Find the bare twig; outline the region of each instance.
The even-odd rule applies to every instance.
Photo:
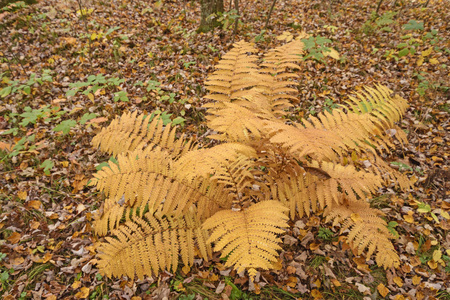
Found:
[[[277,0],[273,0],[269,13],[267,17],[264,29],[265,30],[267,29],[271,15],[272,13]]]

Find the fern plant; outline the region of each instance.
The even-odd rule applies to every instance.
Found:
[[[403,189],[410,187],[410,180],[384,162],[379,154],[393,148],[392,137],[386,134],[387,129],[397,129],[396,136],[402,143],[406,142],[405,134],[394,124],[400,120],[407,107],[406,101],[381,85],[371,88],[367,87],[348,100],[347,105],[302,120],[294,125],[285,118],[290,107],[297,101],[293,69],[298,69],[303,51],[303,42],[295,40],[266,53],[260,63],[251,44],[241,41],[220,61],[206,83],[208,91],[207,124],[214,133],[210,138],[216,140],[215,146],[202,148],[184,135],[178,136],[175,128],[156,119],[134,113],[126,113],[101,131],[93,140],[93,145],[117,157],[117,163],[111,162],[95,174],[91,184],[104,193],[106,200],[97,214],[93,230],[100,236],[106,236],[99,247],[98,264],[101,271],[108,276],[126,275],[131,278],[154,275],[163,270],[176,271],[181,261],[184,265],[192,265],[195,256],[209,260],[213,251],[220,251],[223,258],[227,257],[226,266],[232,266],[238,271],[247,270],[252,279],[258,268],[268,270],[277,259],[281,235],[288,226],[288,220],[321,212],[328,220],[341,225],[342,232],[347,232],[347,242],[360,254],[365,252],[367,259],[374,253],[377,264],[386,268],[399,265],[399,258],[390,240],[393,236],[381,217],[383,213],[371,207],[367,200],[384,185],[392,183]]]

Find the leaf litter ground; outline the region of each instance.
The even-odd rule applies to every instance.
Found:
[[[431,1],[425,9],[423,3],[406,1],[394,7],[393,0],[382,4],[378,18],[372,14],[376,4],[369,1],[313,2],[285,0],[277,2],[267,30],[260,36],[271,1],[246,1],[241,3],[242,23],[235,37],[230,29],[197,35],[200,12],[198,3],[183,1],[108,1],[82,2],[81,8],[77,1],[43,1],[17,9],[10,5],[0,11],[0,57],[1,61],[0,144],[0,293],[6,299],[165,299],[296,299],[449,299],[450,239],[448,213],[450,209],[448,160],[449,152],[449,58],[448,1]],[[203,82],[221,56],[230,49],[233,41],[258,39],[256,46],[263,50],[279,44],[302,31],[332,40],[329,45],[340,53],[339,61],[326,57],[326,64],[307,59],[300,72],[299,89],[301,97],[296,113],[303,117],[340,104],[345,94],[362,86],[382,82],[409,101],[411,106],[402,124],[411,142],[385,158],[416,182],[414,190],[402,194],[388,187],[373,199],[372,204],[385,212],[391,230],[400,237],[394,242],[402,260],[401,269],[384,271],[375,266],[373,261],[355,255],[337,235],[338,229],[322,223],[320,217],[297,220],[284,238],[284,251],[271,272],[261,272],[253,285],[246,276],[224,268],[218,255],[208,263],[198,259],[192,269],[184,268],[175,274],[164,273],[157,277],[135,282],[119,279],[107,279],[99,275],[95,265],[96,237],[91,234],[92,212],[100,207],[101,197],[85,186],[98,163],[107,159],[89,145],[98,128],[126,110],[138,110],[145,113],[158,112],[166,122],[180,122],[184,131],[197,138],[200,143],[208,143],[202,108]]]

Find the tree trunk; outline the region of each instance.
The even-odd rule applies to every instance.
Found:
[[[219,25],[217,21],[217,17],[213,18],[209,18],[212,14],[216,14],[220,12],[224,12],[224,7],[223,0],[202,0],[200,1],[201,5],[201,23],[199,29],[196,31],[201,32],[206,32],[211,30],[215,27]]]

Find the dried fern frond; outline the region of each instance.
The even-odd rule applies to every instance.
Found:
[[[247,209],[240,211],[234,211],[228,210],[218,212],[204,222],[203,228],[212,231],[207,243],[215,243],[214,251],[222,251],[221,257],[228,256],[225,267],[234,266],[238,273],[246,269],[252,279],[256,274],[256,268],[269,269],[278,256],[277,250],[282,249],[278,244],[282,241],[276,236],[284,232],[283,228],[288,227],[287,218],[283,212],[287,210],[283,205],[276,201],[264,201],[253,205]]]
[[[100,272],[107,275],[108,277],[126,275],[132,280],[136,278],[142,279],[146,275],[157,275],[160,270],[176,271],[178,266],[180,253],[183,265],[193,265],[196,246],[202,257],[208,260],[212,255],[211,246],[207,241],[208,233],[203,229],[195,211],[192,211],[179,218],[167,216],[154,216],[148,213],[142,218],[137,218],[122,225],[112,232],[112,237],[107,237],[105,242],[101,243],[98,249],[98,265]]]
[[[315,212],[317,208],[317,196],[307,190],[307,187],[315,183],[318,179],[318,178],[307,173],[305,174],[301,174],[297,176],[289,176],[282,174],[275,178],[270,186],[273,198],[279,201],[290,210],[290,217],[293,221],[298,214],[301,218],[305,213],[308,217],[311,211]],[[312,189],[313,193],[316,190]]]
[[[213,108],[208,110],[209,115],[207,117],[209,127],[220,134],[208,136],[210,138],[232,142],[248,142],[252,140],[259,139],[266,135],[266,131],[264,125],[265,120],[270,120],[274,117],[270,110],[264,110],[248,101],[239,101],[239,100],[232,103],[221,103],[221,105],[208,104],[204,107]],[[277,119],[273,119],[272,122],[277,122]],[[265,96],[259,95],[259,99]]]
[[[295,83],[288,79],[297,78],[298,75],[288,71],[291,69],[299,69],[299,63],[302,59],[301,55],[305,52],[303,50],[304,44],[298,40],[294,40],[286,44],[268,51],[264,56],[263,61],[261,64],[261,73],[270,75],[272,80],[269,85],[267,83],[260,87],[261,91],[267,96],[275,116],[282,116],[286,114],[285,110],[293,106],[292,105],[289,100],[296,102],[299,100],[294,96],[298,93],[296,88],[290,87]]]
[[[281,123],[270,122],[266,127],[270,128],[272,137],[270,139],[271,143],[279,144],[286,148],[287,152],[299,159],[306,156],[309,156],[316,160],[327,160],[334,161],[338,156],[337,154],[342,152],[345,148],[345,144],[343,142],[335,132],[321,129],[309,128],[303,128],[292,125],[288,125]]]
[[[159,151],[145,152],[145,150],[138,150],[124,154],[118,155],[118,166],[114,163],[110,162],[108,167],[104,167],[94,175],[91,185],[96,185],[98,190],[103,191],[108,198],[104,206],[115,205],[121,201],[130,207],[139,207],[139,211],[143,212],[146,209],[153,213],[159,210],[163,213],[169,213],[180,214],[196,202],[210,202],[208,208],[228,201],[227,194],[223,192],[224,188],[217,185],[212,185],[211,181],[207,178],[185,178],[182,173],[176,174],[172,168],[173,162],[167,155],[165,151]]]
[[[181,174],[188,179],[192,179],[199,176],[207,178],[214,174],[219,166],[228,164],[241,156],[244,156],[250,159],[257,158],[256,150],[252,147],[241,143],[234,143],[230,142],[230,143],[219,144],[211,148],[199,149],[191,151],[183,156],[173,165],[173,169],[176,174]]]
[[[369,168],[374,174],[378,174],[381,177],[385,179],[388,184],[393,184],[398,187],[402,190],[406,190],[412,187],[412,183],[406,175],[394,169],[385,161],[380,157],[376,155],[369,156],[371,164]]]
[[[171,128],[170,123],[164,127],[161,119],[155,117],[150,123],[150,116],[141,115],[137,115],[137,110],[133,113],[125,113],[119,118],[114,119],[109,126],[104,128],[93,138],[92,143],[95,147],[99,147],[103,151],[116,156],[120,153],[146,148],[151,151],[153,148],[166,149],[171,155],[175,157],[189,151],[192,146],[192,141],[184,138],[184,135],[176,140],[176,128]]]
[[[319,163],[314,161],[309,165],[319,169],[330,176],[330,178],[322,181],[315,187],[318,193],[323,193],[323,197],[319,197],[319,202],[320,201],[325,201],[320,199],[329,199],[326,203],[328,205],[332,205],[332,200],[334,191],[329,189],[324,184],[329,180],[332,187],[336,187],[337,184],[341,190],[346,193],[348,198],[353,201],[357,201],[358,197],[364,199],[369,195],[376,192],[383,183],[381,176],[368,172],[362,170],[358,171],[354,166],[350,165],[344,166],[328,162],[323,162]],[[321,202],[322,207],[325,207],[325,202]]]
[[[378,129],[383,132],[386,130],[394,127],[394,123],[400,121],[405,112],[408,107],[407,101],[399,96],[393,94],[393,91],[382,85],[378,85],[374,88],[364,87],[364,91],[356,94],[357,98],[350,96],[350,101],[346,101],[347,104],[352,112],[358,114],[369,114],[375,117],[378,122]]]
[[[229,102],[242,96],[245,95],[245,91],[253,87],[259,86],[264,80],[264,75],[259,73],[257,63],[256,65],[257,57],[254,55],[249,55],[249,53],[253,53],[257,51],[251,44],[244,41],[239,42],[234,44],[234,48],[224,55],[221,60],[216,66],[216,71],[207,78],[209,79],[205,82],[206,88],[211,92],[204,98],[222,102]]]
[[[350,229],[347,238],[350,245],[357,251],[358,255],[363,253],[367,248],[367,260],[372,254],[376,253],[376,264],[385,268],[398,267],[400,262],[399,258],[390,240],[394,237],[387,228],[386,222],[379,217],[384,214],[378,210],[370,208],[369,203],[362,201],[351,201],[340,205],[334,205],[327,208],[324,212],[327,222],[334,220],[333,225],[340,223],[342,224],[341,232]]]

